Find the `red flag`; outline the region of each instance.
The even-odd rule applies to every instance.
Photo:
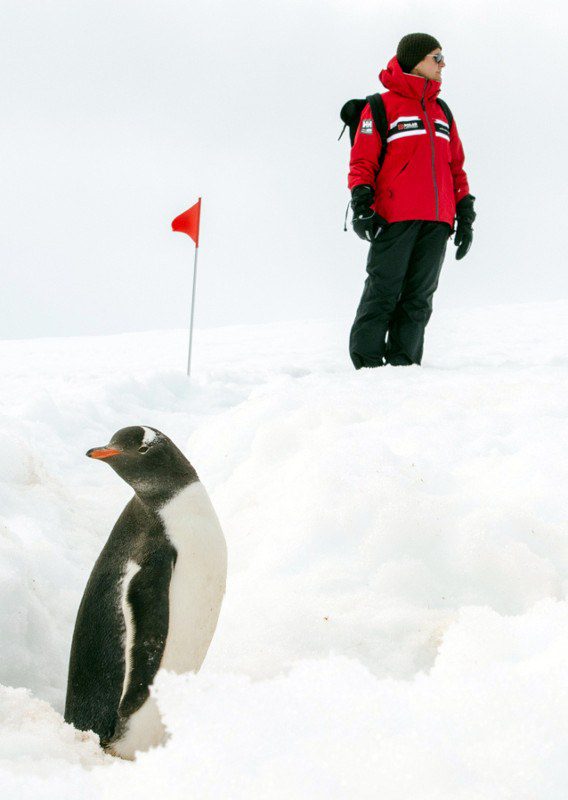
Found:
[[[186,211],[175,218],[172,222],[172,230],[178,232],[183,232],[192,238],[197,248],[199,244],[200,213],[201,211],[201,197],[198,202]]]

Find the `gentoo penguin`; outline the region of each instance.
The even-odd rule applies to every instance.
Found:
[[[212,504],[192,465],[169,438],[155,428],[136,426],[120,429],[106,446],[90,449],[86,456],[106,461],[136,492],[118,519],[92,571],[78,611],[71,650],[65,712],[65,720],[81,730],[95,730],[108,753],[132,759],[136,750],[144,750],[163,741],[165,733],[156,704],[148,692],[159,667],[180,673],[199,670],[213,637],[225,590],[227,562],[226,543]]]

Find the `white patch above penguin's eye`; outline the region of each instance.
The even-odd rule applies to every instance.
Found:
[[[142,430],[144,431],[144,436],[142,442],[143,445],[149,445],[156,439],[157,435],[155,431],[150,428],[142,426]]]

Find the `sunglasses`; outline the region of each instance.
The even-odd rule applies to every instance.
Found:
[[[441,53],[437,53],[439,54],[432,55],[432,57],[438,65],[440,63],[444,60],[444,55]]]

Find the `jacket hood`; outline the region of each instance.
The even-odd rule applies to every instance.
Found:
[[[403,72],[395,55],[388,63],[386,69],[382,70],[379,75],[379,79],[386,89],[393,92],[407,97],[416,98],[421,101],[426,87],[425,100],[435,100],[441,89],[441,83],[433,80],[428,80],[422,77]]]

